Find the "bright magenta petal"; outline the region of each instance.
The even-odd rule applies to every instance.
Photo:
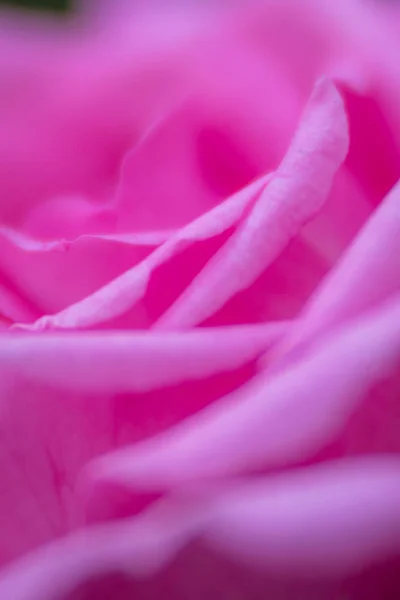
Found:
[[[163,241],[162,237],[153,234],[137,236],[131,235],[83,235],[70,240],[41,241],[15,230],[2,227],[0,231],[0,266],[23,298],[31,302],[39,314],[61,310],[73,302],[80,300],[126,270],[146,257]]]
[[[305,312],[293,329],[293,338],[287,341],[289,346],[306,343],[335,326],[360,314],[369,308],[375,306],[400,290],[400,271],[398,263],[400,252],[400,183],[398,183],[380,205],[347,251],[313,296]]]
[[[345,463],[338,462],[272,478],[238,482],[197,490],[182,490],[177,494],[158,503],[136,518],[87,530],[48,546],[14,563],[0,575],[0,593],[3,600],[57,600],[80,583],[97,575],[117,571],[129,574],[133,582],[151,580],[193,539],[203,539],[209,548],[251,568],[254,574],[267,568],[287,575],[302,574],[343,576],[400,550],[400,466],[397,458],[388,457],[384,459],[367,459]],[[182,571],[180,581],[185,578]]]
[[[32,322],[38,315],[31,305],[14,290],[10,288],[8,280],[0,284],[0,319],[9,325],[10,325],[16,322]]]
[[[189,264],[190,272],[198,263],[203,264],[210,252],[204,246],[210,241],[212,250],[214,237],[218,247],[221,242],[220,237],[231,228],[236,226],[248,206],[252,204],[269,180],[268,176],[255,182],[237,194],[204,215],[200,217],[175,233],[145,260],[84,299],[53,316],[44,317],[35,323],[34,329],[51,328],[69,328],[93,326],[100,323],[109,321],[137,307],[138,303],[145,295],[153,273],[160,267],[168,269],[171,258],[178,256],[187,248],[193,248],[195,255],[193,266]],[[163,302],[163,296],[170,291],[162,288],[156,291],[158,296],[155,300],[156,307]],[[168,286],[174,290],[175,282],[170,281]],[[173,270],[173,279],[177,275]]]
[[[268,187],[254,207],[249,216],[237,232],[189,286],[178,300],[157,324],[159,328],[181,328],[198,324],[216,311],[232,296],[252,283],[279,255],[292,237],[296,235],[303,224],[318,212],[326,199],[335,173],[346,156],[348,145],[347,123],[342,100],[331,82],[323,80],[317,86],[295,137],[281,165],[273,177]]]
[[[88,393],[118,393],[135,390],[145,391],[186,381],[209,377],[219,372],[235,369],[259,357],[286,333],[288,324],[282,322],[262,325],[196,330],[182,334],[170,333],[118,332],[96,332],[0,335],[0,370],[5,374],[10,373],[59,388]]]
[[[398,553],[400,549],[400,462],[396,456],[381,458],[368,458],[350,462],[330,463],[255,483],[222,496],[217,502],[216,508],[210,510],[211,517],[206,529],[208,542],[239,560],[243,560],[251,566],[265,567],[270,566],[281,569],[330,574],[341,573],[362,567],[380,557]]]
[[[0,384],[1,390],[0,413],[0,465],[2,487],[0,497],[0,564],[56,537],[76,526],[75,485],[81,469],[93,458],[163,431],[235,389],[254,375],[257,360],[285,331],[287,324],[200,330],[180,335],[168,333],[153,335],[140,332],[115,332],[1,333],[0,338]],[[95,507],[97,516],[103,509]]]
[[[274,374],[262,374],[260,378],[161,436],[149,440],[139,445],[126,448],[104,457],[93,465],[93,474],[100,479],[120,481],[128,485],[158,490],[168,488],[180,482],[226,475],[256,468],[286,464],[305,458],[327,443],[342,427],[372,385],[397,364],[400,357],[400,302],[398,296],[390,303],[318,344],[300,361]]]
[[[120,217],[119,228],[125,231],[139,231],[157,229],[173,229],[184,225],[207,211],[251,182],[258,174],[258,169],[251,164],[234,132],[211,116],[204,114],[204,110],[193,101],[188,101],[159,122],[157,122],[140,143],[129,152],[124,161],[117,199]]]

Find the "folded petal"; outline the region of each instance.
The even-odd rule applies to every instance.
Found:
[[[230,493],[222,494],[215,507],[210,510],[211,517],[205,528],[208,542],[238,560],[243,560],[251,566],[270,567],[315,573],[335,574],[358,569],[379,558],[397,554],[400,549],[400,463],[397,456],[382,458],[371,457],[347,462],[339,461],[264,480]]]
[[[267,372],[226,398],[159,436],[137,445],[125,448],[103,457],[91,466],[94,479],[117,481],[133,487],[158,490],[172,487],[183,481],[191,481],[291,463],[300,461],[328,443],[344,425],[370,388],[397,365],[400,358],[400,301],[398,296],[381,308],[315,346],[302,360],[289,365],[275,374]]]
[[[0,116],[2,135],[0,142],[0,163],[2,204],[0,208],[1,222],[20,227],[30,209],[57,195],[83,193],[99,203],[109,198],[117,183],[121,163],[125,154],[160,113],[165,114],[171,93],[182,80],[182,64],[187,47],[191,48],[204,20],[199,11],[189,10],[179,19],[176,12],[164,8],[157,23],[153,11],[138,11],[124,3],[127,11],[111,11],[108,18],[94,14],[75,14],[73,19],[43,19],[25,15],[20,11],[12,15],[0,14],[1,43],[0,80],[3,92],[0,101]]]
[[[322,282],[320,287],[311,298],[302,316],[293,328],[291,339],[287,340],[287,349],[307,343],[328,330],[376,305],[400,290],[400,268],[398,262],[400,251],[400,183],[398,183],[375,211],[359,234],[331,272]]]
[[[77,523],[75,485],[82,467],[91,459],[120,447],[149,437],[167,429],[240,386],[255,375],[257,359],[282,336],[288,324],[277,324],[195,331],[182,335],[166,333],[154,335],[140,332],[72,332],[42,333],[2,332],[0,336],[0,460],[1,482],[0,505],[0,564],[70,530]],[[96,515],[105,514],[101,507],[95,506]]]
[[[100,526],[70,536],[47,546],[13,563],[0,574],[0,593],[3,600],[62,600],[83,583],[97,576],[118,572],[123,572],[131,577],[135,576],[141,579],[150,576],[164,566],[185,543],[194,527],[194,523],[177,514],[170,518],[161,511],[160,517],[156,514],[138,521],[115,523],[108,526]]]
[[[34,329],[53,328],[65,328],[86,327],[109,321],[133,310],[145,295],[152,278],[160,270],[161,285],[157,285],[153,300],[154,308],[144,306],[145,312],[159,311],[171,293],[174,298],[182,285],[186,285],[186,280],[191,280],[198,269],[220,245],[242,217],[248,206],[252,204],[269,180],[269,175],[253,183],[207,213],[176,232],[163,244],[136,266],[128,270],[79,302],[73,304],[56,315],[44,317],[34,324]],[[174,259],[178,260],[183,256],[183,264],[174,265]],[[185,256],[185,249],[189,253],[190,261]],[[141,326],[148,323],[141,317]]]
[[[19,231],[38,239],[52,241],[62,239],[72,240],[82,235],[113,232],[115,228],[116,215],[111,204],[99,206],[84,196],[70,194],[52,197],[50,200],[44,201],[27,212],[24,221],[20,224]]]
[[[250,568],[255,577],[258,571],[267,570],[291,576],[295,574],[318,576],[343,577],[385,557],[395,555],[400,548],[400,467],[398,459],[393,457],[378,459],[372,457],[360,461],[334,463],[272,478],[234,482],[198,489],[186,489],[157,503],[135,518],[87,529],[63,539],[17,561],[0,574],[0,593],[3,600],[48,600],[61,598],[85,581],[108,572],[123,572],[130,576],[134,588],[134,581],[144,583],[155,577],[170,564],[179,551],[184,553],[189,542],[194,539],[202,539],[211,550]],[[182,585],[185,575],[181,571],[179,579]]]
[[[149,233],[148,235],[81,235],[76,238],[41,241],[17,230],[1,227],[0,232],[0,267],[22,297],[34,305],[39,314],[61,310],[73,302],[80,300],[129,268],[138,263],[153,251],[163,240],[163,236]]]
[[[9,373],[60,388],[89,393],[119,393],[132,390],[145,391],[194,379],[209,377],[217,373],[234,369],[261,356],[266,350],[281,339],[289,325],[283,322],[263,325],[229,327],[218,329],[203,329],[181,334],[169,333],[115,332],[49,333],[41,334],[4,334],[0,336],[0,371],[3,375]]]
[[[165,328],[180,328],[195,325],[203,321],[217,310],[232,296],[252,283],[279,255],[292,237],[296,235],[303,224],[318,212],[326,199],[335,173],[346,156],[348,145],[347,123],[342,101],[335,87],[327,80],[321,80],[315,90],[297,133],[281,165],[273,176],[269,185],[241,227],[213,258],[155,326]]]
[[[250,286],[234,295],[218,310],[201,324],[202,327],[217,326],[229,326],[233,324],[252,323],[263,323],[276,319],[294,320],[328,271],[330,263],[323,257],[312,241],[306,240],[299,236],[290,241],[287,246],[280,255]]]

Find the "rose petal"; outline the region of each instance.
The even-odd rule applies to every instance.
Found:
[[[206,526],[206,536],[209,543],[237,559],[261,568],[270,567],[315,573],[339,574],[363,567],[379,557],[397,553],[400,549],[400,463],[397,456],[381,458],[366,458],[347,462],[341,461],[265,480],[222,495],[210,512],[210,521]]]
[[[206,319],[219,308],[232,296],[249,285],[277,258],[288,242],[298,231],[303,224],[318,212],[326,199],[335,173],[346,155],[348,146],[347,123],[341,98],[331,82],[323,79],[316,87],[298,131],[284,160],[247,219],[237,232],[212,260],[156,325],[161,328],[179,328],[193,326]]]
[[[78,303],[73,304],[61,312],[53,316],[43,317],[34,324],[34,329],[53,328],[71,328],[92,326],[112,319],[131,310],[145,294],[153,271],[165,264],[168,268],[168,262],[186,248],[199,244],[199,259],[206,253],[202,248],[202,242],[216,238],[228,230],[240,220],[247,207],[256,199],[263,188],[268,182],[269,175],[252,184],[212,210],[176,232],[168,241],[135,267],[127,271]]]
[[[238,482],[212,488],[186,490],[159,503],[134,519],[86,530],[48,546],[12,564],[0,575],[0,593],[3,600],[48,600],[62,597],[83,581],[107,572],[123,571],[139,579],[153,577],[193,538],[203,538],[208,546],[254,569],[270,568],[285,573],[343,575],[400,550],[400,466],[397,457],[381,459],[371,458],[348,463],[340,462],[268,479]]]
[[[162,236],[153,234],[143,235],[83,235],[71,240],[40,241],[19,231],[2,227],[0,231],[0,266],[13,284],[21,297],[24,297],[36,307],[39,314],[61,309],[73,302],[80,300],[114,277],[139,262],[163,241]]]
[[[296,319],[299,313],[320,282],[329,270],[329,263],[321,257],[319,250],[307,240],[299,236],[290,241],[278,258],[247,288],[239,292],[229,299],[220,309],[201,324],[202,327],[217,326],[247,323],[263,323],[272,320],[282,319],[289,320]]]
[[[0,390],[0,467],[1,472],[0,515],[0,564],[65,532],[78,524],[73,494],[78,474],[88,460],[128,443],[144,439],[168,428],[241,385],[255,374],[257,358],[284,333],[286,325],[282,323],[261,326],[190,332],[186,335],[168,334],[149,335],[138,332],[75,332],[47,334],[5,333],[0,336]]]
[[[307,188],[307,196],[313,200],[301,211],[294,224],[292,214],[289,220],[290,224],[277,233],[277,240],[269,246],[270,260],[281,250],[300,223],[309,218],[325,198],[334,172],[343,158],[347,147],[346,126],[342,103],[335,89],[327,81],[320,84],[304,121],[304,127],[300,129],[297,140],[282,167],[282,177],[276,178],[277,193],[287,194],[291,191],[296,199],[301,196],[300,189],[292,189],[281,183],[287,181],[287,171],[298,168],[297,160],[301,160],[312,170],[317,169],[320,188],[311,194],[309,187],[308,178],[313,173],[307,172],[307,178],[299,180],[295,178],[292,183],[303,187],[303,193]],[[175,242],[172,238],[170,243],[161,248],[159,253],[155,253],[132,272],[128,272],[78,305],[72,306],[64,312],[38,322],[37,327],[48,326],[59,326],[66,327],[87,325],[107,320],[126,311],[144,295],[153,265],[166,260],[164,256],[169,257]],[[260,240],[257,244],[264,243],[264,226],[279,216],[285,222],[289,218],[286,211],[271,201],[268,193],[251,217],[238,237],[233,239],[231,243],[247,246],[247,237],[254,243],[253,229],[255,225]],[[266,254],[258,249],[254,256],[250,251],[250,257],[261,257],[253,264],[254,272],[250,277],[251,268],[246,270],[246,276],[241,280],[250,282],[264,269],[266,262],[260,259]],[[234,285],[235,289],[238,284],[237,278],[229,277],[230,285],[224,283],[224,298],[230,297],[229,286]],[[231,256],[229,244],[224,251],[225,259],[235,267],[236,250]],[[319,130],[326,120],[331,124],[328,133],[319,134]],[[222,272],[230,274],[230,268],[221,264]],[[216,296],[216,288],[212,286],[213,309]],[[258,212],[263,216],[261,228],[258,223]],[[326,153],[333,152],[332,157],[327,160]],[[308,149],[304,156],[303,143]],[[210,267],[220,272],[211,262]],[[183,231],[177,236],[186,236]],[[314,141],[315,129],[318,134]],[[266,199],[270,200],[265,209]],[[205,214],[203,223],[208,220]],[[331,149],[328,151],[325,144]],[[330,138],[333,131],[334,137]]]
[[[262,374],[257,380],[165,433],[135,446],[125,448],[105,456],[92,465],[93,478],[122,482],[129,486],[155,490],[169,488],[181,482],[220,476],[256,468],[281,465],[301,460],[328,442],[344,424],[369,388],[396,365],[400,357],[400,301],[397,296],[391,302],[315,346],[306,357],[275,374]]]
[[[171,229],[183,226],[251,182],[258,174],[258,168],[252,165],[233,127],[216,122],[216,117],[205,114],[198,102],[189,100],[155,124],[140,143],[131,150],[125,158],[117,198],[120,217],[120,229],[127,231],[139,231],[155,229]],[[157,165],[157,175],[154,176],[154,165]]]
[[[288,327],[284,322],[250,326],[242,326],[219,329],[204,329],[182,334],[167,333],[153,334],[137,332],[108,332],[29,334],[0,335],[0,370],[4,374],[10,373],[64,389],[93,393],[118,393],[131,390],[144,391],[178,383],[187,380],[208,377],[222,371],[234,369],[260,356],[283,336]]]
[[[397,258],[400,253],[400,181],[391,191],[377,209],[333,270],[323,281],[320,288],[312,297],[303,315],[293,329],[291,338],[285,342],[285,350],[298,345],[304,345],[328,330],[378,304],[400,289],[400,269]]]
[[[31,322],[37,317],[37,313],[33,307],[19,294],[15,290],[8,280],[2,276],[3,281],[0,284],[0,312],[1,318],[3,318],[10,324],[17,322]]]

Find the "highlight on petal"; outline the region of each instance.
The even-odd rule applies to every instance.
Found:
[[[111,205],[97,205],[86,197],[78,194],[61,194],[41,203],[30,210],[20,226],[20,230],[29,235],[42,240],[73,239],[85,234],[93,234],[113,231],[116,220],[116,214]]]
[[[201,330],[182,335],[162,333],[153,336],[142,332],[65,332],[33,334],[0,332],[0,458],[1,483],[0,506],[0,565],[72,529],[81,523],[76,510],[76,485],[80,472],[90,460],[116,448],[145,439],[167,429],[232,391],[255,375],[257,359],[283,335],[288,324],[272,323],[268,325]],[[106,517],[102,502],[91,505],[93,520]]]
[[[129,390],[144,391],[178,383],[182,381],[203,378],[225,370],[234,369],[261,356],[268,348],[282,338],[287,329],[288,324],[279,322],[262,325],[203,329],[181,334],[172,333],[114,332],[90,332],[27,334],[19,333],[0,335],[0,372],[27,377],[31,380],[79,392],[118,393]]]
[[[346,155],[348,147],[347,123],[343,103],[337,90],[329,80],[321,80],[316,87],[300,124],[299,129],[282,163],[246,220],[232,237],[211,260],[155,326],[162,328],[179,328],[193,326],[203,321],[217,310],[232,296],[252,283],[278,256],[292,237],[298,232],[302,225],[317,213],[326,199],[335,174]]]
[[[400,298],[397,296],[384,306],[348,327],[343,328],[314,347],[303,359],[274,374],[268,371],[230,395],[164,433],[141,443],[115,451],[94,462],[90,469],[94,482],[116,481],[136,489],[164,490],[186,481],[202,480],[250,470],[289,464],[302,460],[326,444],[341,428],[373,384],[395,367],[400,358]]]
[[[222,493],[210,511],[211,517],[206,526],[206,540],[223,552],[253,567],[271,567],[282,570],[329,575],[343,574],[364,567],[378,558],[386,558],[399,552],[400,548],[400,462],[397,456],[388,456],[383,458],[371,457],[330,463],[268,478],[251,483],[230,492]]]
[[[280,255],[250,286],[231,297],[224,305],[211,316],[201,323],[201,327],[220,326],[245,323],[260,323],[278,320],[295,320],[307,301],[329,269],[329,262],[320,253],[312,242],[300,235],[290,241]]]
[[[114,277],[137,264],[147,256],[165,240],[165,236],[152,232],[146,234],[85,234],[72,239],[63,239],[41,240],[17,230],[0,226],[0,269],[8,277],[20,294],[34,305],[38,314],[33,315],[29,322],[34,321],[40,315],[65,308],[72,302],[80,300]],[[23,324],[27,319],[21,319]]]
[[[400,181],[389,193],[374,213],[346,252],[312,297],[304,313],[293,327],[290,339],[285,340],[284,352],[287,346],[289,352],[294,346],[306,344],[328,330],[378,304],[400,290],[400,269],[398,259],[400,255]]]
[[[267,188],[237,233],[208,264],[197,282],[197,277],[189,286],[187,293],[191,294],[190,290],[199,289],[192,298],[202,315],[191,324],[197,323],[220,307],[230,296],[248,285],[274,260],[302,224],[313,216],[323,204],[335,173],[347,151],[347,126],[342,102],[337,91],[329,81],[323,79],[317,87],[296,137],[276,176],[271,178]],[[80,302],[72,305],[56,315],[42,318],[35,325],[35,329],[58,327],[66,328],[91,326],[108,321],[127,312],[145,295],[153,270],[188,245],[187,241],[195,230],[208,230],[208,222],[215,231],[216,219],[222,219],[218,227],[219,232],[238,222],[245,208],[257,198],[269,178],[263,178],[181,230],[166,243],[135,268],[126,272]],[[208,301],[212,301],[206,315],[202,313]],[[199,234],[201,238],[212,236],[211,232]],[[185,292],[175,307],[183,301],[186,305]],[[206,291],[207,302],[201,299]],[[214,280],[216,276],[218,282],[219,293]],[[207,282],[200,285],[203,275]],[[179,316],[185,314],[177,309]],[[239,254],[249,259],[239,258]],[[213,275],[208,279],[208,271]],[[216,300],[221,293],[221,301]],[[270,233],[265,235],[267,228]]]
[[[252,569],[292,574],[341,577],[400,551],[400,464],[397,457],[388,456],[384,458],[371,457],[347,462],[341,461],[269,478],[233,481],[197,488],[181,489],[134,518],[86,529],[45,547],[13,563],[0,573],[0,592],[2,600],[59,600],[84,581],[108,572],[125,572],[135,580],[145,581],[155,576],[171,562],[178,552],[182,552],[192,539],[202,539],[209,548]]]
[[[185,544],[197,526],[197,519],[184,518],[182,511],[171,514],[168,506],[161,505],[161,510],[154,510],[141,518],[83,530],[46,546],[14,562],[0,573],[0,595],[3,600],[62,600],[82,583],[98,575],[103,575],[108,572],[123,572],[130,576],[141,579],[151,576],[164,566]]]
[[[145,295],[149,281],[154,270],[161,265],[168,264],[169,259],[183,250],[199,241],[207,240],[217,236],[237,224],[248,206],[256,199],[261,191],[269,182],[271,176],[267,175],[253,183],[207,213],[176,232],[147,258],[81,301],[73,304],[64,310],[56,314],[43,317],[34,324],[33,329],[60,328],[78,328],[91,326],[108,321],[127,312]]]

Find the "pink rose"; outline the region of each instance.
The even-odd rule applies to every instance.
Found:
[[[400,267],[400,137],[397,9],[354,0],[215,3],[102,2],[82,2],[82,10],[67,22],[35,21],[4,12],[0,19],[0,245],[1,387],[0,600],[123,599],[140,598],[353,599],[397,598],[399,589],[400,523]]]

